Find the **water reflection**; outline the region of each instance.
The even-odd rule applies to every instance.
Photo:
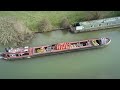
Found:
[[[67,30],[61,30],[63,35],[66,35],[67,33],[71,33]]]
[[[48,37],[50,37],[52,33],[51,30],[50,32],[46,32],[42,33],[44,35]]]

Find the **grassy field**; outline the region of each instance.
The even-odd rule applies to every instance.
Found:
[[[62,18],[67,17],[69,18],[67,19],[69,19],[71,23],[75,22],[81,17],[79,16],[84,16],[84,13],[79,11],[0,11],[0,17],[7,17],[5,16],[11,17],[15,17],[23,21],[29,28],[30,29],[33,31],[36,31],[36,27],[41,20],[45,18],[47,18],[51,21],[53,26],[57,27],[59,24]]]
[[[7,45],[11,43],[16,43],[16,46],[24,44],[26,41],[26,39],[30,40],[30,36],[31,37],[35,35],[33,33],[29,34],[26,34],[25,31],[27,28],[29,32],[34,31],[40,32],[42,31],[42,28],[38,28],[38,25],[42,27],[45,29],[45,33],[46,32],[50,30],[57,29],[55,28],[60,28],[60,24],[64,17],[68,19],[70,24],[72,24],[76,22],[79,22],[85,20],[92,20],[94,19],[89,19],[92,17],[98,19],[103,18],[107,16],[107,17],[112,16],[112,13],[110,11],[92,12],[92,13],[89,11],[0,11],[0,32],[1,32],[0,36],[1,38],[0,43]],[[42,19],[46,19],[47,21],[42,23],[41,25],[40,25],[40,21],[45,21]],[[49,26],[54,27],[51,29],[47,27],[49,27]],[[19,20],[18,22],[15,18],[17,18]],[[20,21],[21,21],[25,23],[23,24],[21,23]],[[49,29],[47,31],[46,28],[47,28]],[[120,13],[116,14],[119,15],[119,14]],[[51,21],[50,22],[50,23],[47,22]],[[17,41],[15,40],[18,39]],[[14,18],[12,17],[16,17]],[[96,15],[98,16],[95,16]],[[98,17],[99,16],[101,17]],[[6,17],[8,18],[5,18]],[[96,18],[97,17],[99,18]],[[22,32],[23,31],[25,32]],[[20,34],[21,33],[23,34]]]
[[[70,23],[72,23],[80,21],[80,18],[82,18],[86,16],[88,14],[84,11],[0,11],[0,17],[14,17],[18,18],[18,19],[23,21],[28,27],[29,29],[33,31],[37,31],[37,26],[40,21],[45,18],[47,18],[51,21],[52,25],[56,28],[59,27],[59,23],[61,22],[62,18],[67,17],[69,19]],[[104,14],[107,12],[102,13]]]

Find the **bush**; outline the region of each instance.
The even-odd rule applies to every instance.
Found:
[[[96,20],[102,18],[102,16],[100,12],[101,11],[89,11],[87,15],[84,19],[86,21],[92,20]]]
[[[38,30],[40,32],[44,32],[51,31],[53,27],[50,21],[46,18],[44,19],[39,23]]]
[[[61,29],[62,28],[66,28],[64,29],[70,28],[70,24],[68,19],[67,18],[63,18],[60,24]]]
[[[1,31],[0,36],[0,43],[4,45],[8,45],[12,44],[12,46],[20,46],[26,43],[27,40],[30,40],[30,37],[29,39],[26,37],[29,37],[27,36],[32,37],[33,34],[32,33],[24,24],[16,19],[17,18],[5,17],[3,18],[2,16],[0,19],[0,33]]]
[[[120,11],[113,11],[112,14],[113,17],[120,16]]]

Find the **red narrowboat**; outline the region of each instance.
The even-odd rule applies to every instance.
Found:
[[[111,41],[111,39],[107,38],[94,38],[96,39],[91,39],[79,41],[71,42],[66,42],[49,45],[43,46],[34,47],[30,47],[26,46],[27,47],[13,48],[5,48],[5,52],[4,52],[0,54],[0,58],[7,59],[5,60],[16,59],[25,58],[29,58],[33,57],[38,56],[48,55],[61,53],[74,51],[79,50],[83,50],[97,48],[103,47],[108,45]]]

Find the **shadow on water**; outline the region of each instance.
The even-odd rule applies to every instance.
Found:
[[[67,33],[71,33],[67,30],[61,30],[63,35],[66,35]]]
[[[52,34],[51,30],[50,32],[49,32],[40,33],[48,37],[50,37]]]
[[[52,31],[43,33],[42,34],[48,37],[52,36],[52,32],[53,33],[60,32],[58,31],[62,32],[63,35],[65,35],[69,33],[71,33],[67,30],[54,30],[56,31]],[[58,34],[59,33],[57,33],[57,34]]]

